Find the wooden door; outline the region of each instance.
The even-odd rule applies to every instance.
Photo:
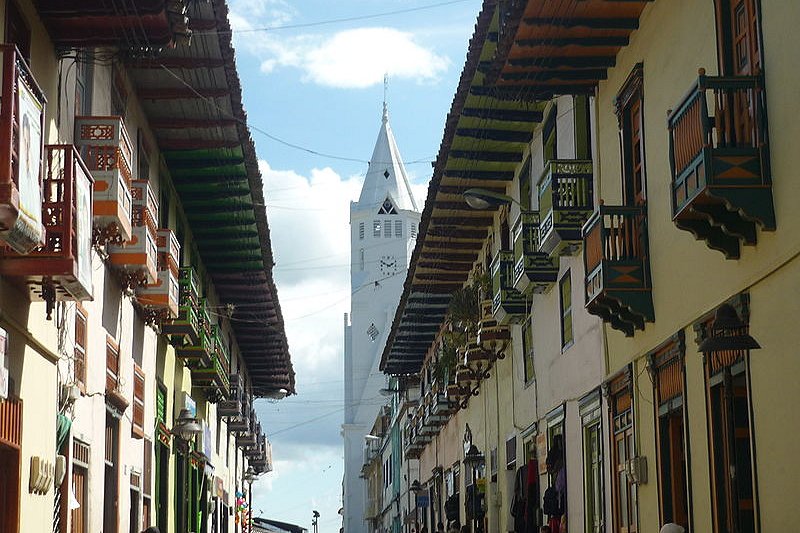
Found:
[[[86,520],[87,516],[87,511],[86,507],[88,503],[87,492],[88,482],[86,469],[73,464],[72,479],[72,488],[78,507],[70,511],[71,519],[71,533],[88,533]]]
[[[18,533],[19,523],[19,480],[20,469],[19,450],[0,444],[0,533]]]

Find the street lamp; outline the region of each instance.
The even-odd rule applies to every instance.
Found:
[[[414,494],[414,511],[415,527],[416,531],[420,531],[419,516],[419,506],[418,497],[419,493],[423,491],[423,489],[419,481],[415,479],[411,484],[409,488],[409,491]]]
[[[185,407],[180,412],[172,428],[172,433],[182,440],[187,441],[191,439],[195,434],[199,434],[202,430],[202,427],[196,417],[192,416],[191,411]]]
[[[317,510],[313,510],[312,513],[312,523],[313,531],[314,533],[318,533],[318,520],[320,516],[320,514]]]
[[[252,485],[254,481],[258,478],[258,474],[252,465],[250,465],[245,473],[243,477],[244,481],[248,483],[249,487],[248,496],[249,501],[248,504],[248,531],[252,531]]]
[[[716,311],[714,320],[710,328],[709,335],[699,344],[698,351],[705,353],[739,350],[748,350],[762,348],[759,344],[747,331],[747,325],[741,320],[733,306],[727,303],[720,306]]]
[[[484,210],[495,209],[504,205],[509,205],[513,203],[520,204],[514,199],[507,195],[480,188],[471,188],[464,191],[462,194],[469,207],[476,210]]]

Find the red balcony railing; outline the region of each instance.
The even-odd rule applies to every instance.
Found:
[[[79,155],[72,145],[47,145],[45,149],[45,177],[43,183],[42,219],[46,234],[45,243],[27,255],[21,256],[7,248],[0,253],[0,274],[25,278],[35,294],[51,304],[56,300],[90,300],[92,296],[92,277],[91,256],[92,234],[92,180]]]
[[[27,253],[43,243],[44,229],[42,225],[40,172],[42,160],[45,97],[22,56],[13,44],[1,44],[0,49],[2,68],[2,80],[0,88],[0,228],[3,232],[1,239],[18,253]]]

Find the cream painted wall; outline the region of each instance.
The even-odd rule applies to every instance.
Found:
[[[717,71],[713,2],[702,0],[680,0],[676,2],[655,2],[647,7],[629,45],[618,55],[616,67],[608,71],[608,80],[600,84],[598,100],[601,194],[608,204],[619,203],[621,195],[618,129],[611,102],[635,63],[644,62],[644,108],[649,237],[656,322],[629,340],[607,327],[611,373],[645,354],[682,328],[686,334],[687,405],[692,485],[691,498],[695,531],[711,531],[709,470],[704,380],[701,356],[697,353],[691,323],[736,293],[749,290],[751,297],[751,332],[765,348],[751,354],[751,371],[761,531],[790,530],[796,522],[790,495],[799,493],[800,470],[787,428],[793,428],[800,393],[796,384],[797,360],[789,355],[798,340],[786,317],[796,316],[798,309],[796,294],[800,293],[798,270],[800,212],[796,209],[800,196],[795,177],[794,141],[800,136],[800,127],[795,119],[800,75],[784,55],[800,44],[793,22],[800,18],[800,8],[795,1],[761,0],[774,202],[778,227],[775,232],[758,232],[758,245],[742,248],[741,260],[727,260],[685,231],[678,230],[671,221],[670,185],[666,112],[678,104],[703,66],[710,75]],[[636,410],[637,438],[640,452],[649,458],[650,483],[640,488],[641,533],[657,532],[657,494],[652,387],[640,358],[636,364],[638,388]]]

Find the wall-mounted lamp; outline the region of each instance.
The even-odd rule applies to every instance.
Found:
[[[719,352],[733,350],[749,350],[762,348],[759,344],[747,331],[747,326],[739,317],[734,307],[729,304],[723,304],[717,310],[708,335],[699,345],[698,350],[704,353]]]
[[[504,205],[509,205],[513,203],[520,205],[515,199],[507,195],[480,188],[471,188],[464,191],[462,194],[466,202],[471,209],[482,210],[495,209]]]
[[[202,431],[202,427],[198,420],[191,413],[188,409],[184,408],[180,412],[173,426],[172,433],[179,438],[185,441],[190,440],[194,435],[198,434]]]

